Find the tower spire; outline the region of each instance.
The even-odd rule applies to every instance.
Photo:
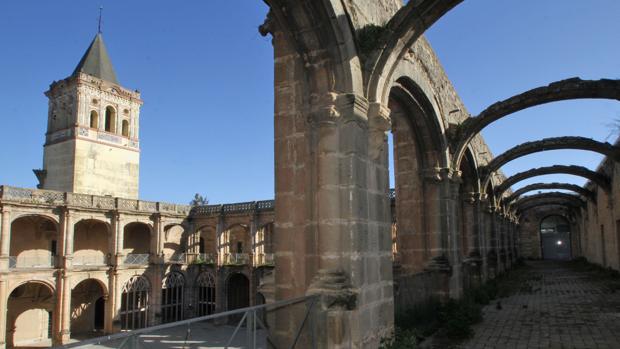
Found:
[[[102,32],[101,28],[102,26],[102,14],[103,6],[100,6],[99,10],[98,27],[98,33],[101,34]]]

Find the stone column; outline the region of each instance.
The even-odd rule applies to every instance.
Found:
[[[222,243],[222,235],[224,231],[224,217],[222,213],[218,216],[218,222],[216,226],[216,250],[217,256],[216,260],[218,266],[222,266],[224,263],[224,257],[225,259],[224,252],[221,247]]]
[[[0,316],[0,349],[5,349],[6,347],[7,320],[8,312],[8,302],[7,285],[7,281],[3,276],[0,280],[0,313],[3,316]]]
[[[486,203],[485,198],[485,194],[477,193],[475,196],[475,200],[474,207],[477,226],[478,244],[479,248],[481,268],[481,281],[486,282],[489,277],[488,252],[489,252],[487,230],[488,222],[485,209]]]
[[[116,299],[117,293],[121,291],[118,290],[117,279],[117,271],[114,269],[109,272],[108,277],[108,293],[105,300],[105,315],[104,332],[107,334],[118,332],[120,331],[120,327],[114,327],[115,321],[118,320],[117,307]]]
[[[65,344],[69,343],[70,337],[71,315],[71,275],[66,272],[62,277],[62,288],[60,293],[61,305],[60,343],[61,344]]]
[[[152,215],[153,227],[152,231],[150,235],[151,238],[150,243],[150,262],[157,264],[163,264],[165,261],[165,257],[163,253],[163,248],[165,241],[165,234],[161,215],[157,213]]]
[[[10,244],[11,232],[10,210],[7,206],[3,206],[1,215],[0,224],[0,271],[7,271],[9,268]]]
[[[120,213],[114,212],[112,219],[114,232],[114,240],[115,238],[114,248],[113,252],[115,257],[114,265],[118,266],[122,266],[124,263],[125,254],[124,253],[124,224],[121,218]]]
[[[257,234],[258,226],[257,228],[258,223],[257,222],[258,218],[256,210],[254,210],[252,216],[250,224],[251,247],[250,254],[250,264],[251,262],[250,271],[250,275],[252,275],[253,270],[252,266],[256,266],[257,257],[256,252]],[[251,281],[251,287],[254,287],[254,283]],[[252,293],[250,298],[254,298],[254,293]],[[249,279],[253,281],[253,278]]]
[[[61,235],[61,239],[63,242],[63,249],[61,250],[63,254],[63,267],[68,270],[72,269],[73,250],[74,242],[74,223],[73,214],[67,208],[64,212],[64,218],[63,222],[64,224],[64,228]]]

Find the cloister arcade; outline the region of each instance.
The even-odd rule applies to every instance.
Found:
[[[620,193],[620,146],[577,136],[555,137],[521,143],[494,157],[479,132],[496,121],[535,106],[567,100],[598,99],[620,100],[620,80],[585,80],[573,78],[550,83],[494,103],[475,116],[469,114],[422,33],[463,0],[423,0],[401,3],[395,0],[359,1],[265,0],[271,9],[259,33],[272,36],[274,52],[274,117],[275,199],[271,201],[193,207],[116,198],[107,207],[103,197],[2,187],[2,223],[0,238],[0,272],[14,272],[15,278],[0,278],[0,311],[11,315],[0,326],[0,342],[14,343],[52,338],[55,343],[66,343],[70,337],[92,331],[116,332],[266,302],[305,296],[318,296],[320,348],[372,348],[392,333],[395,309],[406,309],[430,298],[459,298],[467,290],[510,269],[519,257],[541,258],[553,255],[562,259],[583,256],[596,263],[620,270],[620,211],[614,203]],[[508,162],[539,152],[561,149],[592,151],[606,156],[597,170],[562,164],[525,170],[507,178],[501,171]],[[569,173],[589,179],[585,187],[543,182],[512,192],[511,186],[526,179],[552,173]],[[271,330],[276,347],[296,337],[299,312],[281,313]],[[106,110],[103,121],[105,130],[115,133],[115,112]],[[389,157],[393,157],[395,190],[390,192]],[[571,192],[546,193],[524,196],[529,191],[553,189]],[[24,335],[24,322],[38,323]],[[569,248],[550,251],[554,241]]]
[[[0,334],[9,346],[51,345],[121,331],[211,314],[229,309],[265,301],[263,294],[257,295],[263,277],[273,271],[273,202],[263,202],[259,210],[256,203],[206,206],[191,211],[189,206],[172,205],[151,211],[121,209],[124,199],[119,199],[115,207],[107,208],[76,204],[65,205],[71,200],[65,194],[47,191],[2,187],[0,198],[2,211],[0,267],[13,277],[0,280],[0,308],[9,314]],[[38,194],[65,196],[63,205],[35,199]],[[86,196],[91,202],[99,200],[97,196]]]

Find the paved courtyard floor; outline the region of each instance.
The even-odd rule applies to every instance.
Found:
[[[555,262],[528,262],[528,275],[524,283],[516,294],[506,298],[494,301],[483,309],[484,321],[474,327],[475,336],[457,347],[464,349],[476,349],[499,348],[505,349],[526,348],[564,348],[611,349],[620,348],[620,291],[616,291],[619,283],[594,270],[574,267],[567,263]]]

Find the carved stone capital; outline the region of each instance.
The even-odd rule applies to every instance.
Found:
[[[368,102],[364,97],[353,94],[340,94],[331,92],[323,94],[312,94],[310,102],[311,107],[309,114],[309,122],[316,124],[335,124],[341,122],[359,122],[363,127],[367,127],[367,122]]]
[[[450,168],[444,167],[445,168],[437,167],[429,168],[422,171],[425,179],[437,182],[441,182],[447,180],[453,181],[457,183],[461,183],[461,171],[454,170]]]

